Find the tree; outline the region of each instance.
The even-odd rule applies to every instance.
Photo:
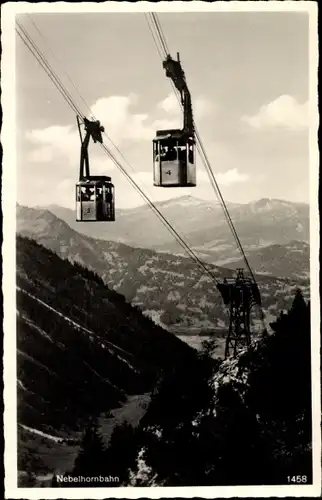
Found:
[[[248,406],[253,407],[263,423],[262,440],[266,442],[270,449],[271,464],[269,468],[273,478],[274,474],[277,481],[281,481],[301,464],[301,469],[309,478],[311,474],[311,455],[310,448],[312,439],[311,430],[312,417],[311,410],[311,346],[310,323],[310,306],[306,303],[300,290],[296,290],[292,306],[288,312],[280,315],[276,322],[271,325],[275,333],[267,340],[265,347],[249,380],[250,388]]]
[[[27,471],[26,472],[26,476],[23,476],[20,481],[20,487],[34,487],[37,485],[36,482],[37,478],[35,473],[29,470]]]
[[[202,341],[202,355],[206,356],[207,357],[212,357],[218,347],[218,341],[216,337],[210,337],[209,339]]]
[[[51,486],[52,488],[56,488],[60,486],[59,485],[57,479],[56,473],[54,473],[51,481]]]
[[[92,477],[96,477],[100,475],[104,475],[106,470],[106,452],[102,438],[99,432],[97,420],[93,420],[89,424],[84,433],[81,445],[81,449],[76,459],[72,475],[77,476]],[[93,483],[83,483],[89,486]]]
[[[290,311],[290,315],[295,314],[300,316],[301,314],[305,315],[307,310],[307,305],[305,301],[301,290],[297,288]]]
[[[128,485],[129,481],[129,469],[134,466],[137,452],[135,433],[135,429],[126,420],[123,423],[115,427],[107,450],[108,474],[118,478],[120,482],[116,483],[111,483],[110,486],[121,486],[121,484]]]

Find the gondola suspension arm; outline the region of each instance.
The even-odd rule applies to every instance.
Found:
[[[186,81],[185,74],[183,70],[181,65],[179,53],[177,53],[177,60],[172,59],[171,55],[168,54],[166,58],[163,63],[163,67],[165,70],[167,77],[171,79],[177,90],[179,91],[184,114],[183,133],[189,136],[194,136],[194,125],[192,107],[191,99],[191,95],[188,87]]]
[[[99,121],[90,121],[84,117],[82,119],[85,129],[85,138],[82,137],[81,128],[81,119],[77,114],[77,122],[81,143],[80,169],[79,176],[80,181],[84,179],[90,177],[90,170],[88,150],[90,139],[91,137],[94,143],[99,142],[101,145],[103,142],[102,133],[104,132],[104,128]]]

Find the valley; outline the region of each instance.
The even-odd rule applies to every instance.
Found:
[[[82,435],[82,431],[64,433],[64,436],[52,436],[42,433],[36,429],[31,429],[19,423],[18,428],[19,451],[20,461],[24,463],[27,470],[19,470],[19,477],[22,484],[29,470],[26,463],[32,456],[37,464],[32,463],[35,474],[35,487],[50,487],[54,471],[57,474],[72,470],[76,459],[79,452]],[[149,393],[146,394],[129,396],[124,404],[118,408],[113,409],[109,412],[98,415],[99,429],[105,445],[108,445],[114,429],[126,421],[134,427],[138,426],[140,421],[147,409],[150,399]]]

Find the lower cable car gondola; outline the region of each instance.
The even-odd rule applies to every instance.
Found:
[[[153,159],[154,185],[162,187],[196,187],[195,140],[195,133],[190,93],[186,83],[185,75],[182,69],[178,53],[177,61],[172,59],[169,54],[163,64],[167,77],[171,78],[175,86],[180,93],[184,120],[183,129],[161,130],[157,131],[155,139],[153,141]]]
[[[76,220],[85,222],[96,221],[115,221],[114,192],[114,186],[111,181],[111,178],[106,176],[90,176],[79,181],[76,185]]]
[[[114,186],[109,176],[94,176],[90,175],[88,149],[90,137],[92,137],[93,141],[102,143],[102,133],[104,130],[99,121],[90,121],[85,118],[83,119],[85,127],[86,135],[83,141],[80,126],[80,119],[77,117],[78,126],[82,144],[81,147],[80,172],[79,181],[76,185],[76,222],[110,222],[115,221],[115,205]]]
[[[157,131],[156,136],[153,142],[154,183],[155,186],[166,187],[192,187],[196,186],[195,151],[195,144],[193,136],[185,134],[180,130],[168,130],[163,131]]]

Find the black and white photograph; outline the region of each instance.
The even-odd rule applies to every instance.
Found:
[[[5,498],[73,498],[252,497],[319,496],[321,491],[319,233],[318,192],[319,177],[317,72],[318,68],[317,3],[308,1],[238,2],[54,2],[42,3],[8,2],[1,7],[2,54],[1,59],[3,172],[2,177],[3,238]]]

